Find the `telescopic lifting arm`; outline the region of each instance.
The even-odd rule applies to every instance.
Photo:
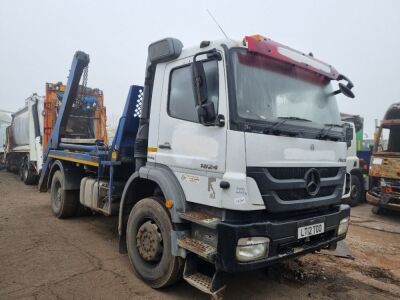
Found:
[[[52,158],[48,157],[50,150],[58,148],[60,141],[60,136],[64,133],[70,112],[78,91],[80,81],[83,71],[89,65],[89,55],[81,51],[77,51],[74,56],[68,78],[68,80],[62,100],[61,106],[59,110],[55,125],[52,132],[47,148],[44,153],[43,160],[44,158],[44,164],[40,175],[39,186],[39,190],[43,192],[47,190],[47,184]]]

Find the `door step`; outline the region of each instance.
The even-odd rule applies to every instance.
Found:
[[[222,292],[226,286],[224,283],[222,273],[216,271],[211,277],[202,273],[198,272],[197,267],[198,259],[192,255],[189,255],[186,260],[183,276],[184,280],[194,287],[207,294],[212,295],[213,299],[222,299]]]
[[[213,300],[214,299],[222,299],[222,297],[221,292],[225,289],[225,285],[221,287],[217,290],[213,290],[212,288],[213,282],[213,278],[212,278],[208,276],[200,273],[196,273],[183,278],[185,279],[184,280],[194,287],[203,292],[214,296]]]
[[[220,218],[204,212],[198,211],[187,211],[185,212],[179,213],[179,217],[188,221],[213,229],[215,229],[218,224],[221,220]]]
[[[178,239],[177,244],[181,247],[185,249],[202,257],[211,262],[214,261],[217,252],[216,248],[206,243],[196,239],[185,237],[181,239]]]

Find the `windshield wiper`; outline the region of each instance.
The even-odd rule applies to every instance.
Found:
[[[303,121],[312,122],[311,120],[303,118],[293,116],[285,117],[281,116],[276,118],[280,119],[284,119],[285,121],[288,120],[296,120]]]
[[[323,125],[325,126],[324,127],[320,132],[320,133],[317,138],[321,139],[325,139],[331,137],[331,138],[333,137],[328,134],[331,132],[332,128],[336,127],[343,128],[343,125],[337,124],[332,124],[327,123]],[[334,137],[336,141],[338,139],[335,135]]]
[[[275,134],[276,134],[275,132],[284,124],[289,120],[294,120],[310,122],[312,121],[307,119],[291,116],[289,117],[277,117],[277,119],[282,119],[276,123],[271,127],[271,131]]]
[[[313,122],[310,120],[298,117],[290,116],[288,117],[278,117],[276,118],[281,120],[279,121],[274,124],[269,128],[265,130],[264,129],[264,133],[271,133],[275,135],[280,135],[281,133],[285,133],[289,135],[290,136],[296,136],[301,132],[296,132],[289,130],[280,130],[279,128],[283,125],[289,120],[304,121],[309,122]]]

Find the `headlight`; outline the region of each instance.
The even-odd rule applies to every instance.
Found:
[[[386,185],[386,183],[385,179],[381,178],[380,182],[380,186],[383,187],[387,186]]]
[[[264,258],[268,256],[270,239],[266,237],[248,237],[244,238],[239,238],[236,249],[236,256],[237,260],[242,262],[246,262],[259,259]]]
[[[349,217],[345,217],[347,218],[344,218],[340,221],[337,234],[339,236],[347,233],[349,225]]]

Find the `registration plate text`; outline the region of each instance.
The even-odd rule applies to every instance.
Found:
[[[298,239],[306,238],[307,237],[316,235],[320,234],[324,232],[324,223],[319,223],[317,224],[310,225],[299,227],[298,228]]]

